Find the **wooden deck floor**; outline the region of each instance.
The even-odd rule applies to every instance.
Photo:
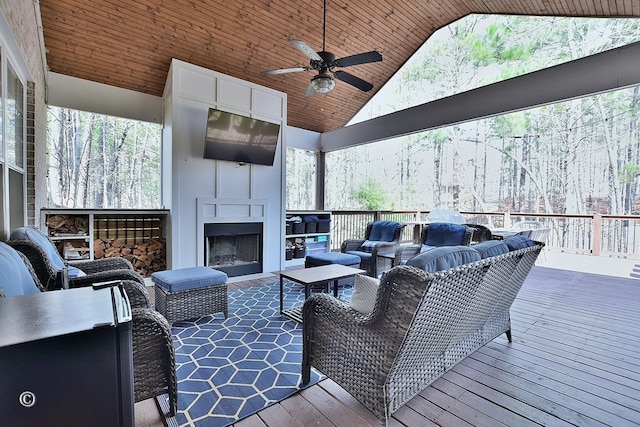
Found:
[[[557,426],[573,425],[584,426],[640,426],[640,280],[600,275],[541,267],[534,267],[511,310],[514,342],[509,344],[503,335],[474,353],[395,413],[389,426],[525,426],[534,425]],[[332,381],[326,380],[237,423],[236,427],[261,426],[378,426],[374,416]],[[136,423],[138,427],[164,425],[152,400],[136,404]],[[262,280],[240,283],[235,286],[246,286],[266,283]]]

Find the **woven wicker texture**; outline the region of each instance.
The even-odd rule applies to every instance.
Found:
[[[542,243],[532,247],[432,274],[407,266],[394,267],[381,282],[374,310],[370,315],[363,315],[349,308],[348,304],[338,300],[327,294],[315,294],[305,302],[303,309],[303,383],[309,377],[311,365],[336,382],[375,414],[382,424],[400,407],[468,355],[500,334],[507,332],[510,339],[509,309],[542,248]]]
[[[227,283],[207,286],[175,292],[170,292],[157,285],[154,286],[155,292],[155,301],[156,309],[171,323],[183,320],[191,319],[214,313],[223,312],[226,319],[228,312]]]
[[[133,324],[132,332],[134,373],[134,390],[136,402],[144,400],[167,393],[169,397],[171,415],[175,415],[177,407],[177,384],[175,362],[175,355],[170,327],[166,319],[161,314],[151,309],[137,308],[132,310]]]

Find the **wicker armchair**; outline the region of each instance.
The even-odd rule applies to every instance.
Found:
[[[67,276],[64,272],[66,268],[68,275],[68,282],[70,287],[81,287],[90,285],[94,283],[114,280],[133,281],[140,283],[144,288],[145,282],[141,275],[135,272],[130,262],[124,258],[116,257],[90,261],[81,261],[67,262],[61,257],[52,241],[41,231],[34,227],[20,227],[11,232],[11,238],[7,243],[27,256],[36,272],[40,281],[47,290],[63,288],[61,277]],[[129,299],[136,299],[138,295],[130,294]]]
[[[503,333],[511,341],[509,309],[535,261],[543,245],[537,245],[434,273],[427,273],[412,266],[398,266],[389,271],[381,281],[373,311],[367,315],[356,311],[345,302],[323,293],[314,294],[303,304],[303,346],[302,383],[308,383],[312,366],[337,383],[376,415],[383,426],[394,412],[472,352]]]
[[[393,254],[400,246],[400,240],[403,228],[407,224],[387,221],[377,221],[368,223],[365,231],[365,235],[364,239],[348,239],[341,243],[341,252],[359,256],[361,260],[360,264],[360,268],[365,269],[368,276],[377,277],[382,271],[385,264],[385,260],[379,259],[378,254]]]
[[[430,223],[425,226],[421,233],[420,244],[416,244],[404,245],[396,250],[393,266],[403,265],[409,259],[430,247],[453,246],[470,246],[475,229],[464,225],[448,223]]]
[[[129,298],[132,309],[132,337],[134,376],[134,393],[136,402],[167,393],[169,398],[171,416],[175,415],[177,404],[177,381],[175,367],[175,356],[169,324],[165,318],[154,310],[150,309],[148,295],[144,287],[140,288],[140,283],[133,281],[122,281],[122,285]],[[0,297],[9,296],[15,296],[46,291],[26,256],[3,242],[0,242],[0,269],[3,273],[0,277]]]

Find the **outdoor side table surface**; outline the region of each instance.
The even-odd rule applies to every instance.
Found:
[[[283,311],[283,287],[284,279],[287,279],[305,286],[305,300],[310,296],[310,287],[317,284],[324,284],[333,281],[333,294],[337,298],[338,280],[343,278],[367,272],[361,269],[338,264],[331,264],[321,266],[301,269],[280,271],[280,313],[286,315],[294,320],[301,322],[301,307],[294,307]]]

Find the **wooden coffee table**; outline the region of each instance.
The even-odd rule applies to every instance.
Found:
[[[283,310],[283,284],[285,279],[304,285],[305,289],[305,301],[310,295],[310,289],[313,285],[333,283],[333,294],[337,298],[338,290],[338,280],[366,272],[365,270],[360,269],[338,264],[330,264],[321,266],[294,270],[280,271],[280,314],[302,323],[302,307],[299,306]]]

